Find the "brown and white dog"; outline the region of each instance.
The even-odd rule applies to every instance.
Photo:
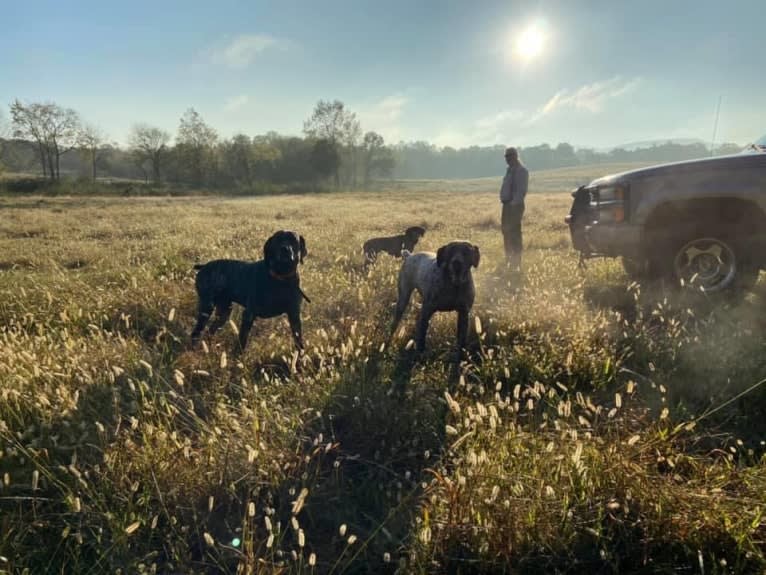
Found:
[[[425,350],[426,334],[431,316],[438,311],[457,311],[457,344],[459,353],[465,346],[468,327],[469,314],[474,302],[475,290],[471,269],[478,267],[480,260],[480,252],[479,247],[465,241],[453,241],[439,248],[436,254],[425,252],[411,254],[407,251],[402,252],[404,260],[398,276],[398,299],[392,329],[394,333],[406,310],[413,290],[417,290],[422,295],[422,309],[418,320],[415,340],[417,351]]]

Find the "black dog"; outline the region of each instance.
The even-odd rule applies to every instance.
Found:
[[[426,231],[423,227],[418,226],[414,226],[406,229],[403,234],[394,236],[373,238],[366,241],[363,245],[363,250],[365,254],[367,264],[373,263],[380,252],[384,252],[396,257],[400,257],[403,249],[412,252],[419,239],[425,235]]]
[[[228,321],[234,301],[244,307],[239,334],[240,349],[245,349],[249,332],[256,317],[269,318],[287,314],[291,330],[297,347],[303,349],[300,307],[302,298],[310,301],[301,290],[297,268],[307,254],[305,239],[294,232],[281,230],[272,235],[264,246],[264,259],[256,262],[247,262],[235,260],[217,260],[193,267],[198,270],[195,283],[198,296],[198,313],[197,322],[191,336],[192,344],[196,345],[205,326],[215,307],[217,317],[208,329],[211,336]]]

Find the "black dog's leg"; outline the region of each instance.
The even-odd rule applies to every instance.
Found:
[[[304,346],[302,336],[302,323],[299,309],[288,311],[288,319],[292,335],[294,339],[296,347],[300,350],[304,350]]]
[[[191,334],[192,345],[195,346],[198,342],[201,334],[204,329],[206,324],[212,313],[214,307],[213,302],[206,299],[200,298],[198,305],[198,309],[197,322]]]
[[[430,320],[435,311],[431,306],[424,302],[418,322],[416,334],[416,347],[417,351],[421,352],[425,350],[426,336]]]
[[[250,309],[246,308],[243,313],[241,323],[239,337],[239,341],[240,351],[244,351],[251,328],[253,323],[255,319],[255,315]]]
[[[213,336],[229,319],[232,309],[232,302],[226,302],[224,303],[220,302],[216,306],[216,318],[210,325],[208,329],[210,336]]]

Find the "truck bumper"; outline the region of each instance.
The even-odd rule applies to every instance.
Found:
[[[642,254],[642,231],[641,227],[622,222],[617,224],[597,223],[584,226],[584,240],[592,255],[607,256],[625,256],[631,258],[639,258]]]

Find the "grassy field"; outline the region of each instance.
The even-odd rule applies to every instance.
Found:
[[[597,177],[605,175],[618,173],[644,167],[650,164],[639,162],[630,163],[613,163],[596,166],[589,166],[562,168],[531,172],[530,176],[532,189],[535,193],[548,192],[556,193],[573,190],[578,186],[589,182]],[[452,191],[475,192],[483,192],[494,191],[498,186],[498,178],[488,178],[453,180],[395,180],[391,182],[381,181],[377,183],[381,191],[432,192]]]
[[[0,198],[0,573],[732,573],[759,573],[766,568],[765,388],[757,384],[766,376],[764,285],[734,307],[630,282],[615,261],[599,261],[580,271],[563,222],[571,187],[617,167],[534,173],[525,218],[525,276],[512,282],[503,267],[496,180],[418,184],[374,194],[350,193],[247,199],[195,198]],[[269,234],[283,227],[305,235],[310,253],[300,274],[311,305],[304,305],[305,355],[294,353],[285,318],[257,321],[245,352],[237,355],[235,327],[227,327],[198,351],[187,343],[195,312],[192,264],[222,257],[257,259]],[[359,249],[365,238],[417,224],[429,229],[419,248],[432,250],[457,237],[477,243],[482,253],[467,359],[457,366],[450,361],[456,328],[453,314],[435,316],[424,355],[409,348],[417,306],[412,304],[403,332],[388,343],[398,263],[385,257],[366,274]]]

